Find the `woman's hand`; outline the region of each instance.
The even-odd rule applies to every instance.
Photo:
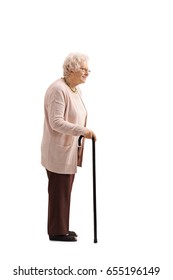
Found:
[[[84,138],[90,139],[94,138],[94,141],[98,140],[96,138],[96,136],[92,130],[87,129],[84,135]]]

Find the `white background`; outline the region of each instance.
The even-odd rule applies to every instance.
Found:
[[[0,2],[0,27],[1,31],[0,58],[0,80],[1,108],[0,112],[1,138],[0,152],[1,164],[0,214],[1,226],[1,279],[37,279],[33,276],[13,276],[13,269],[19,266],[26,268],[34,267],[43,268],[50,268],[54,267],[65,268],[69,265],[75,268],[94,268],[105,271],[94,278],[101,279],[171,279],[172,275],[173,230],[172,223],[173,205],[172,201],[173,135],[172,129],[173,111],[172,97],[173,57],[173,14],[172,1],[149,0],[89,1],[69,0],[57,1],[49,0],[37,1],[8,0]],[[40,147],[43,123],[43,101],[45,92],[50,83],[62,76],[62,65],[65,57],[72,51],[86,53],[90,58],[91,73],[85,85],[81,86],[83,97],[89,113],[88,127],[94,130],[98,139],[96,144],[97,168],[98,245],[93,243],[91,140],[86,140],[83,168],[78,170],[73,189],[71,205],[71,230],[75,230],[79,235],[78,242],[72,243],[49,242],[47,234],[47,179],[45,171],[40,162]],[[104,273],[109,266],[139,266],[143,267],[160,266],[162,272],[157,276],[108,276]],[[40,276],[40,279],[57,279],[58,276]],[[94,276],[73,277],[73,279],[90,279]]]

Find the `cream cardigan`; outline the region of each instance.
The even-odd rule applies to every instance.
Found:
[[[83,145],[79,150],[78,145],[78,137],[85,134],[86,128],[86,124],[87,114],[86,109],[81,97],[81,92],[78,86],[78,96],[73,96],[75,95],[65,83],[63,79],[58,79],[52,84],[50,86],[47,90],[44,101],[44,110],[45,116],[44,121],[43,136],[41,146],[41,162],[44,167],[48,170],[56,173],[67,174],[73,174],[77,172],[77,165],[82,166]]]

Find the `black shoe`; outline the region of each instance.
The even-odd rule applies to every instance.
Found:
[[[76,237],[69,234],[65,235],[49,235],[49,239],[52,241],[59,241],[72,242],[77,241],[77,238]]]
[[[76,237],[78,237],[78,235],[73,231],[69,231],[69,235]]]

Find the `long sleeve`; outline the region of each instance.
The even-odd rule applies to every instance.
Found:
[[[50,126],[54,131],[70,135],[77,136],[84,135],[86,128],[76,123],[76,118],[77,120],[76,113],[76,112],[73,107],[72,109],[69,103],[68,106],[67,105],[69,102],[63,92],[64,91],[54,91],[56,92],[52,92],[51,102],[47,105],[47,112]],[[71,121],[67,120],[66,115],[70,116]]]

